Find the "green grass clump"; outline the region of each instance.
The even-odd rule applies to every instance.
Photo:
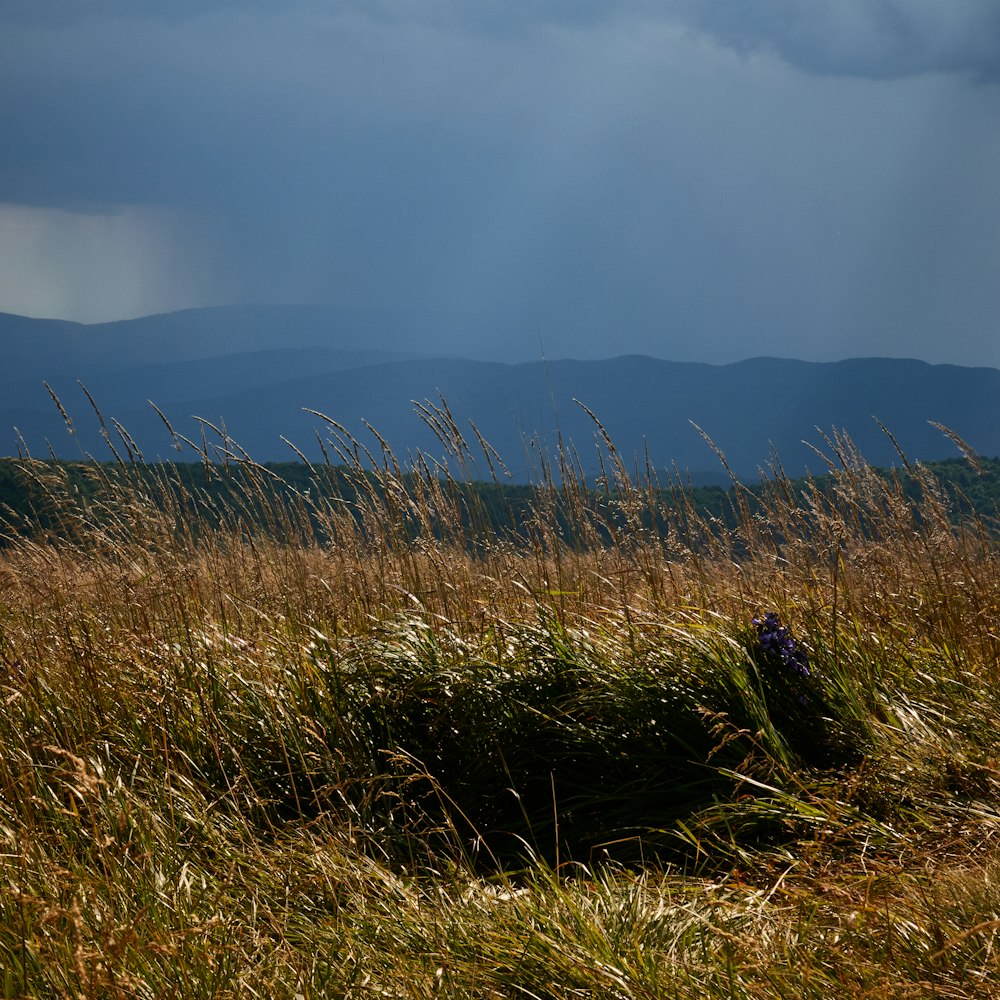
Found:
[[[1000,567],[992,524],[957,517],[955,502],[928,472],[914,467],[906,481],[869,469],[835,436],[823,487],[794,491],[778,472],[723,521],[700,516],[681,491],[627,472],[605,439],[605,482],[595,491],[564,457],[506,535],[465,484],[421,458],[404,473],[386,451],[378,463],[332,429],[330,479],[346,483],[343,497],[272,488],[269,473],[239,454],[243,497],[217,501],[163,467],[95,467],[98,489],[81,493],[48,464],[22,463],[46,515],[33,534],[13,527],[0,556],[0,986],[2,997],[596,997],[981,996],[993,994],[1000,909],[998,702]],[[805,674],[762,648],[753,617],[775,611],[809,668]],[[430,408],[458,462],[467,452],[449,412]]]

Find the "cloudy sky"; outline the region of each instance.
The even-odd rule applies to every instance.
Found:
[[[993,0],[74,0],[3,0],[0,17],[0,311],[94,322],[199,305],[241,302],[321,302],[432,318],[444,346],[480,356],[596,357],[639,351],[677,360],[729,361],[761,354],[822,360],[874,354],[1000,367],[1000,4]]]

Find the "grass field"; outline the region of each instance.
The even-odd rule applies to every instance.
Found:
[[[998,997],[1000,766],[1000,565],[994,524],[959,519],[934,477],[918,466],[876,476],[839,436],[824,443],[834,488],[798,495],[777,468],[765,481],[763,509],[734,495],[735,528],[701,515],[677,488],[669,505],[649,472],[629,471],[605,441],[605,476],[594,494],[568,459],[555,456],[525,532],[498,538],[459,481],[467,445],[444,407],[428,410],[452,452],[451,470],[419,461],[409,478],[386,450],[373,463],[331,424],[331,458],[355,484],[350,499],[281,494],[245,455],[247,518],[171,482],[169,469],[140,476],[126,445],[117,473],[95,466],[98,490],[78,493],[55,465],[24,462],[47,530],[11,533],[0,555],[0,987],[3,997],[542,997]]]

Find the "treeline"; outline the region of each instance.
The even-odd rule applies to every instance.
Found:
[[[3,536],[43,533],[56,537],[72,532],[68,510],[87,511],[99,522],[102,512],[136,501],[171,510],[191,528],[224,526],[237,531],[260,529],[285,536],[306,533],[323,541],[324,510],[362,508],[364,499],[374,497],[398,515],[400,529],[416,536],[430,524],[419,516],[419,496],[435,479],[433,472],[406,473],[390,479],[340,466],[309,466],[305,462],[212,464],[191,462],[131,464],[0,459],[0,512]],[[592,514],[596,533],[610,541],[617,528],[639,527],[653,533],[686,520],[732,528],[742,517],[757,516],[767,508],[766,492],[777,487],[792,503],[835,491],[838,476],[850,475],[850,469],[810,479],[776,476],[754,485],[692,486],[678,477],[638,485],[615,482],[583,486],[576,480],[563,489],[554,481],[540,486],[501,482],[464,482],[442,473],[439,484],[466,537],[522,537],[529,534],[542,509],[568,540],[579,533],[581,511]],[[956,516],[975,516],[992,522],[1000,511],[1000,457],[971,460],[955,459],[920,464],[917,468],[872,470],[880,477],[896,477],[906,498],[919,502],[932,481]],[[383,494],[389,480],[400,494],[394,501]],[[456,520],[448,522],[453,534]]]

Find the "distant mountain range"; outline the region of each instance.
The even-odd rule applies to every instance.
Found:
[[[984,456],[1000,455],[1000,370],[929,364],[914,360],[869,358],[822,363],[760,358],[719,366],[628,356],[599,361],[555,360],[516,364],[428,356],[387,332],[386,318],[360,317],[328,307],[245,306],[195,310],[92,326],[0,314],[0,454],[16,454],[21,440],[35,456],[109,458],[98,420],[77,381],[88,387],[116,441],[113,420],[124,426],[149,460],[198,457],[190,448],[176,454],[168,431],[146,400],[153,400],[178,433],[200,442],[203,429],[196,416],[222,427],[259,462],[294,459],[285,436],[311,458],[319,458],[328,426],[305,408],[327,414],[377,453],[377,442],[364,423],[374,426],[402,460],[418,450],[438,458],[444,450],[430,426],[416,414],[414,403],[443,398],[481,457],[469,419],[503,457],[515,479],[530,479],[559,442],[572,443],[588,476],[599,468],[597,427],[577,399],[597,416],[625,460],[690,471],[695,482],[721,481],[721,466],[692,422],[708,433],[740,476],[752,480],[776,452],[789,475],[824,471],[824,462],[803,440],[823,448],[823,434],[843,429],[872,464],[898,463],[894,446],[873,417],[888,427],[911,460],[954,456],[956,447],[928,421],[947,425]],[[47,381],[74,422],[72,435],[41,382]],[[471,474],[488,476],[482,459]]]

